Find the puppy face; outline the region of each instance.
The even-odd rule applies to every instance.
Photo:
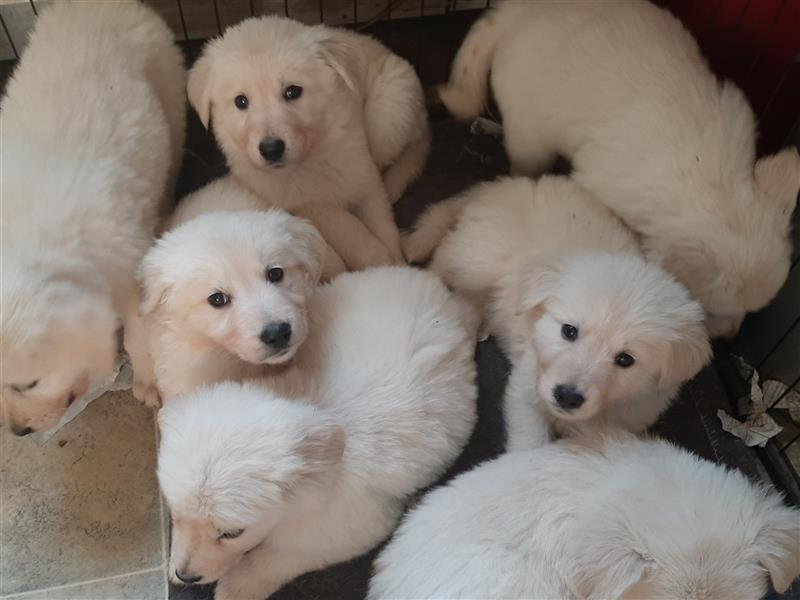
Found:
[[[160,320],[199,348],[222,348],[249,363],[279,364],[291,359],[307,336],[306,302],[319,280],[325,246],[318,232],[309,223],[282,212],[215,212],[200,216],[167,233],[148,254],[142,264],[146,293],[143,312],[148,313],[158,307]]]
[[[711,337],[734,337],[747,313],[762,309],[774,298],[785,281],[791,264],[791,245],[788,232],[800,185],[800,157],[793,147],[774,155],[763,158],[756,163],[753,176],[732,190],[706,189],[705,194],[717,198],[716,203],[723,207],[733,206],[722,214],[722,223],[701,223],[702,229],[692,229],[692,223],[679,222],[673,227],[692,237],[677,240],[674,234],[663,240],[645,240],[647,255],[674,275],[702,304],[706,312],[706,325]]]
[[[308,27],[288,19],[268,17],[248,20],[227,30],[224,36],[209,44],[189,74],[188,97],[207,127],[212,119],[215,134],[231,165],[246,163],[251,168],[267,170],[302,164],[337,121],[337,112],[341,107],[345,88],[337,70],[338,64],[329,49],[321,28]]]
[[[308,406],[275,398],[255,385],[226,383],[170,402],[159,415],[162,437],[159,455],[158,476],[173,519],[169,575],[177,583],[208,583],[221,578],[253,548],[269,540],[270,535],[288,519],[296,519],[295,511],[309,489],[320,491],[327,475],[341,459],[345,443],[344,432],[337,424]]]
[[[70,405],[84,394],[92,381],[107,377],[112,368],[117,349],[116,336],[117,318],[106,300],[68,280],[31,281],[15,269],[9,268],[4,273],[2,332],[0,351],[2,358],[2,388],[0,392],[0,420],[8,424],[14,434],[22,436],[40,430],[45,430],[56,424]]]
[[[550,266],[535,262],[524,269],[520,291],[521,308],[528,316],[528,339],[534,350],[538,395],[557,418],[568,420],[584,420],[599,414],[607,407],[631,401],[670,388],[691,377],[708,361],[710,350],[702,323],[702,311],[699,305],[689,299],[687,292],[664,272],[634,256],[597,253],[579,255]]]

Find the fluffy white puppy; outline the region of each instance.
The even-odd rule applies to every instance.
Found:
[[[279,210],[265,211],[242,210],[201,214],[166,233],[144,258],[141,273],[146,296],[141,310],[152,322],[150,343],[160,392],[164,400],[192,391],[201,384],[256,376],[273,366],[290,361],[306,339],[308,332],[308,303],[320,279],[325,253],[324,241],[310,223]],[[191,206],[183,214],[190,214]]]
[[[270,378],[261,384],[228,382],[171,400],[160,413],[161,441],[158,476],[172,515],[173,529],[169,572],[173,581],[191,583],[218,581],[216,599],[263,599],[300,574],[363,554],[390,534],[410,494],[434,481],[456,457],[470,436],[476,414],[476,397],[474,353],[475,327],[463,319],[459,303],[433,274],[406,268],[385,268],[341,276],[319,290],[320,309],[328,327],[316,345],[318,359],[311,368]]]
[[[4,417],[20,436],[55,424],[71,402],[97,381],[107,379],[118,351],[116,333],[122,319],[125,327],[125,345],[134,364],[134,393],[146,402],[157,400],[145,336],[139,327],[136,270],[152,239],[162,202],[179,164],[185,128],[184,71],[182,54],[174,44],[169,27],[150,9],[134,1],[112,3],[56,3],[41,13],[2,103],[2,272],[0,353],[3,357],[2,402]]]
[[[790,264],[789,224],[800,184],[800,158],[795,148],[755,161],[755,122],[744,94],[730,82],[720,83],[710,71],[690,33],[670,13],[647,2],[534,2],[506,1],[475,24],[458,53],[449,84],[441,90],[442,99],[453,113],[464,118],[476,117],[485,103],[488,73],[503,117],[506,147],[516,174],[540,175],[560,153],[572,159],[575,179],[593,192],[641,236],[646,255],[672,273],[704,304],[711,336],[735,334],[746,312],[762,309],[784,284]]]
[[[760,599],[768,592],[768,577],[778,592],[784,592],[800,572],[800,512],[783,506],[778,495],[755,486],[740,473],[700,459],[664,441],[648,441],[622,434],[594,440],[565,440],[533,451],[507,454],[457,478],[447,486],[433,491],[408,515],[378,559],[368,595],[369,599],[540,598],[625,598]]]
[[[255,211],[266,211],[271,210],[276,206],[264,198],[256,195],[231,176],[225,176],[210,183],[182,199],[179,204],[171,219],[169,229],[174,228],[196,217],[204,214],[222,212]],[[345,270],[345,266],[338,254],[328,244],[324,259],[321,276],[323,280],[328,280]],[[374,237],[370,236],[369,241],[373,241]],[[336,211],[346,215],[344,211]]]
[[[366,250],[337,230],[341,223],[321,217],[314,223],[348,265],[374,265],[403,261],[390,202],[398,199],[409,182],[420,173],[428,153],[430,137],[421,85],[411,65],[371,38],[341,29],[310,26],[279,16],[247,19],[208,44],[189,74],[188,97],[206,127],[213,122],[213,130],[234,175],[259,195],[265,196],[292,213],[299,204],[314,202],[348,209],[360,219],[350,223],[360,236],[370,232],[383,245],[364,257]]]
[[[540,427],[554,421],[558,428],[574,422],[595,424],[608,421],[636,432],[652,424],[675,396],[681,383],[693,376],[709,360],[710,351],[700,305],[689,298],[687,291],[664,271],[640,258],[635,237],[610,211],[566,177],[544,176],[538,182],[523,178],[508,178],[474,187],[465,194],[432,207],[421,218],[415,231],[405,240],[409,256],[424,258],[444,233],[430,266],[448,285],[478,306],[489,332],[495,334],[514,366],[506,397],[509,426],[530,430],[530,446],[550,427]]]

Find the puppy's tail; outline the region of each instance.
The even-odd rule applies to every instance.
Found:
[[[442,101],[451,113],[458,118],[464,120],[473,119],[480,115],[486,104],[488,84],[488,77],[497,43],[502,37],[497,10],[489,9],[470,29],[455,58],[449,82],[440,87],[438,91]]]
[[[474,194],[465,194],[444,200],[430,206],[426,210],[419,218],[411,231],[402,235],[401,239],[402,249],[407,260],[411,263],[422,263],[428,260],[437,246],[448,232],[456,223],[459,216],[466,206],[474,200]]]

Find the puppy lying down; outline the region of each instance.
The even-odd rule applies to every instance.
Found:
[[[474,351],[476,323],[465,320],[459,303],[432,273],[397,267],[343,275],[317,292],[312,316],[326,327],[325,333],[303,345],[317,350],[302,372],[290,370],[258,382],[218,384],[169,401],[160,414],[161,440],[158,475],[173,521],[169,575],[174,582],[205,583],[217,580],[216,599],[262,599],[300,574],[361,555],[389,536],[410,494],[434,481],[462,450],[474,425],[476,397]]]
[[[645,255],[675,276],[704,305],[710,335],[734,335],[746,313],[762,309],[782,287],[791,264],[790,224],[800,185],[800,156],[794,147],[756,160],[756,122],[745,95],[731,82],[722,82],[711,72],[692,35],[671,13],[648,2],[544,2],[510,0],[487,12],[471,29],[455,59],[450,83],[441,90],[442,100],[458,117],[477,118],[486,100],[489,80],[503,117],[505,145],[515,174],[539,176],[561,155],[571,159],[574,179],[591,191],[640,235]]]
[[[596,438],[562,440],[533,451],[511,453],[484,464],[429,494],[405,519],[377,560],[369,592],[369,599],[568,598],[621,598],[762,599],[768,590],[768,578],[779,593],[785,591],[800,572],[800,512],[782,505],[780,496],[752,485],[741,473],[710,463],[664,441],[644,440],[620,433]]]
[[[581,423],[593,425],[608,421],[632,431],[640,431],[652,424],[675,396],[681,383],[695,375],[709,359],[710,349],[703,325],[702,308],[663,270],[642,260],[634,235],[604,206],[566,177],[543,176],[538,182],[523,178],[508,178],[480,185],[462,195],[429,208],[405,242],[406,251],[413,260],[425,259],[435,247],[430,266],[448,285],[478,306],[488,331],[495,334],[514,366],[505,397],[509,426],[529,431],[525,446],[534,446],[548,438],[553,423],[558,430]]]
[[[419,175],[427,157],[430,139],[422,87],[411,65],[368,36],[320,25],[312,27],[280,16],[247,19],[208,44],[189,74],[188,97],[206,127],[213,121],[213,130],[234,176],[259,195],[294,213],[301,204],[313,204],[307,214],[350,269],[403,261],[391,207],[409,183]],[[346,209],[354,218],[328,218],[330,208]],[[371,237],[377,238],[366,245],[362,241]]]

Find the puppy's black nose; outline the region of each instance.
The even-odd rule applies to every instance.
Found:
[[[34,431],[32,428],[28,427],[12,426],[12,431],[14,435],[22,437],[30,434]]]
[[[188,584],[192,584],[198,582],[203,577],[178,570],[176,570],[175,574],[178,579],[184,583]]]
[[[584,396],[572,385],[557,385],[553,390],[553,395],[558,405],[565,410],[574,410],[582,406],[585,400]]]
[[[267,346],[274,349],[283,349],[287,347],[291,338],[292,332],[290,323],[286,322],[274,322],[267,325],[262,331],[260,335],[261,341]]]
[[[280,161],[284,155],[285,149],[285,142],[279,138],[266,138],[259,143],[259,152],[266,161],[272,163]]]

